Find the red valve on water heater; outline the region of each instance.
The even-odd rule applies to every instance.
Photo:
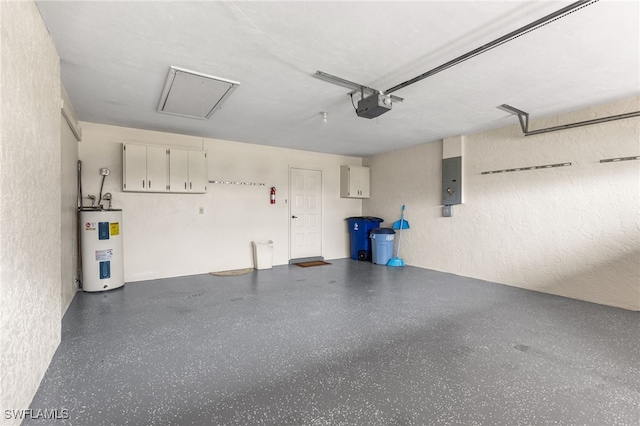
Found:
[[[271,204],[275,204],[276,202],[276,191],[275,187],[271,187],[270,196],[270,202]]]

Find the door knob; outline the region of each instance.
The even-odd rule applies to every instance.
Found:
[[[292,218],[295,219],[298,217],[294,215],[293,216],[292,214]]]

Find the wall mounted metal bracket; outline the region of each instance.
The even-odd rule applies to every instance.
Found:
[[[503,104],[498,107],[499,108],[515,114],[518,116],[522,130],[525,135],[528,133],[529,118],[529,114],[523,111],[513,107],[507,104]]]
[[[621,157],[615,158],[601,159],[600,162],[601,163],[620,162],[621,161],[640,160],[640,156],[631,156],[627,157]]]
[[[496,170],[481,172],[481,175],[505,173],[530,170],[545,169],[562,167],[571,166],[572,164],[570,161],[565,163],[549,164],[545,165],[535,166],[530,166],[522,167],[507,169]]]
[[[528,136],[562,130],[572,128],[618,120],[640,116],[640,111],[599,118],[590,120],[573,123],[536,130],[529,130],[529,114],[507,104],[503,104],[497,108],[499,108],[515,114],[518,116],[524,136]]]
[[[318,70],[313,76],[319,79],[344,87],[348,88],[353,90],[348,95],[350,96],[357,93],[360,93],[362,98],[364,98],[364,92],[371,94],[383,94],[385,93],[374,88],[356,83]],[[397,102],[401,102],[405,99],[394,95],[390,95],[392,101]]]

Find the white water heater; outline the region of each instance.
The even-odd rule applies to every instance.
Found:
[[[122,211],[114,209],[107,210],[91,209],[81,209],[80,214],[81,223],[80,230],[82,265],[82,290],[89,292],[95,292],[118,288],[124,286],[122,226]]]

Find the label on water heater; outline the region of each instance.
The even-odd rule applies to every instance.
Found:
[[[110,223],[110,232],[111,236],[115,236],[119,235],[119,223],[115,222],[116,223]]]
[[[99,222],[98,225],[98,234],[99,240],[105,240],[109,239],[110,233],[109,226],[109,222]]]
[[[100,262],[99,275],[100,273],[100,279],[105,279],[110,278],[110,262],[108,261],[103,261],[105,262]]]
[[[112,259],[113,255],[113,249],[106,249],[104,250],[96,250],[95,253],[95,260],[98,261],[109,261]]]
[[[85,230],[95,230],[96,228],[96,223],[94,222],[87,222],[85,225]]]

